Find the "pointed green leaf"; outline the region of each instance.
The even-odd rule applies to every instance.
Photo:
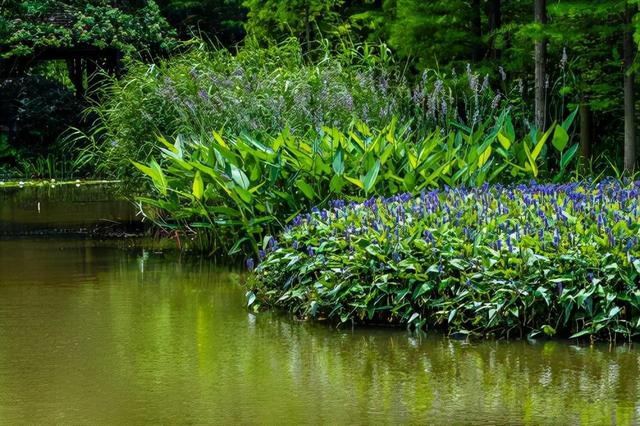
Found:
[[[492,150],[491,146],[489,145],[481,155],[479,156],[478,161],[478,167],[482,167],[488,160],[491,156]]]
[[[344,161],[343,156],[343,152],[341,148],[338,148],[334,157],[332,165],[335,173],[340,176],[344,173],[345,169]]]
[[[579,107],[576,107],[574,110],[561,125],[563,129],[564,129],[567,133],[576,116],[579,110]]]
[[[499,133],[498,134],[498,139],[500,143],[505,150],[507,150],[510,148],[511,144],[511,140],[505,135],[504,135],[502,131]]]
[[[192,192],[196,199],[201,200],[203,196],[204,190],[204,186],[202,178],[200,171],[196,171],[196,173],[194,179],[192,188]]]
[[[370,190],[374,187],[380,168],[380,161],[376,159],[376,161],[367,174],[364,178],[363,182],[365,193],[369,193]]]
[[[310,185],[302,179],[298,179],[296,182],[296,185],[308,199],[313,200],[315,197],[315,192],[312,186]]]
[[[250,182],[248,178],[244,172],[240,169],[234,165],[230,165],[231,167],[231,177],[234,182],[243,189],[246,190],[250,187]]]
[[[563,154],[560,163],[561,170],[567,169],[566,168],[571,161],[575,155],[579,146],[580,145],[576,143],[570,148],[565,152]]]
[[[537,143],[534,148],[531,152],[531,157],[534,161],[537,159],[549,137],[555,126],[556,125],[553,125],[546,131]]]
[[[350,182],[357,186],[361,189],[364,189],[364,185],[363,182],[358,179],[347,176],[344,176],[344,180],[345,179]]]
[[[553,146],[560,152],[564,150],[569,140],[569,136],[565,129],[561,126],[556,126],[555,128],[554,135],[552,141]]]

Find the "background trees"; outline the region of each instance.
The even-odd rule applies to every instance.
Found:
[[[244,27],[247,17],[247,9],[243,4],[243,0],[157,0],[158,5],[169,23],[175,27],[180,37],[186,39],[196,36],[202,36],[226,46],[231,46],[242,41],[245,35]]]
[[[359,43],[383,43],[392,50],[407,79],[419,84],[425,70],[433,70],[439,79],[453,81],[469,67],[483,82],[486,75],[493,92],[519,107],[520,121],[543,128],[563,119],[579,106],[579,134],[583,164],[612,163],[631,170],[637,162],[635,81],[638,32],[637,0],[561,0],[550,2],[543,0],[304,0],[156,0],[131,0],[117,3],[103,1],[8,0],[2,3],[0,18],[0,47],[4,58],[28,54],[40,46],[63,46],[80,42],[102,47],[112,47],[136,56],[141,52],[167,52],[173,33],[184,39],[198,35],[234,50],[247,37],[263,46],[279,43],[290,37],[296,38],[305,52],[322,45],[334,50]],[[77,15],[76,23],[67,29],[43,18],[50,8]]]

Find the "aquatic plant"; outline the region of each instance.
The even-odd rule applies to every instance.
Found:
[[[424,191],[418,196],[407,194],[369,199],[361,203],[335,201],[328,207],[297,216],[280,236],[266,238],[256,266],[248,281],[248,303],[254,310],[270,306],[285,308],[302,317],[327,318],[344,322],[389,322],[424,328],[444,328],[451,332],[510,337],[543,334],[577,337],[588,335],[631,338],[640,334],[640,182],[605,180],[597,183],[540,184],[447,188]]]
[[[415,135],[393,118],[388,126],[380,130],[371,129],[364,122],[358,122],[346,132],[336,128],[323,127],[320,131],[296,137],[287,129],[275,137],[253,137],[247,134],[238,137],[224,138],[216,132],[198,137],[178,137],[170,142],[162,137],[162,157],[147,164],[134,163],[154,184],[153,195],[140,198],[143,213],[161,226],[196,239],[200,248],[211,251],[222,250],[237,252],[244,246],[251,246],[255,252],[264,235],[278,233],[297,214],[316,205],[324,205],[329,199],[344,197],[358,201],[374,195],[391,195],[403,192],[417,193],[423,190],[444,185],[478,186],[485,182],[514,181],[552,174],[539,170],[543,154],[551,144],[562,158],[557,176],[562,176],[576,151],[577,145],[568,148],[567,122],[551,128],[543,134],[533,130],[524,137],[517,139],[507,110],[495,122],[480,123],[474,129],[463,126],[446,133],[436,130],[424,136]]]

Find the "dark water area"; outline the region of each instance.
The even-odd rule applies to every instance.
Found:
[[[560,341],[494,341],[468,342],[437,335],[420,335],[396,328],[333,328],[326,324],[298,321],[279,312],[251,313],[246,310],[242,270],[218,265],[212,259],[141,247],[126,240],[102,240],[40,235],[36,238],[23,235],[0,238],[0,424],[505,424],[638,424],[640,416],[640,353],[634,345],[579,346]],[[69,230],[90,221],[113,220],[121,211],[98,191],[92,196],[72,192],[50,196],[37,214],[33,212],[33,194],[17,193],[1,195],[0,216],[4,223],[39,224],[43,229],[55,225]],[[122,209],[123,218],[131,217],[130,204]],[[47,198],[36,194],[41,203]]]
[[[47,185],[7,188],[0,188],[0,237],[15,236],[50,235],[93,235],[111,237],[142,233],[144,228],[134,204],[130,201],[118,196],[116,185],[83,185]]]

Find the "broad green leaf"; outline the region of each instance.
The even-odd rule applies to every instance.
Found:
[[[568,132],[570,127],[574,120],[579,110],[579,106],[574,109],[574,110],[561,125],[562,128],[567,132]]]
[[[489,145],[479,157],[478,160],[478,167],[482,167],[489,159],[491,155],[492,151],[492,149],[490,145]]]
[[[235,186],[234,189],[235,191],[243,201],[247,203],[251,203],[253,199],[253,197],[251,193],[247,190],[239,186]]]
[[[556,126],[555,128],[554,135],[552,141],[553,146],[560,152],[564,150],[569,140],[569,136],[566,131],[562,126]]]
[[[409,152],[407,153],[408,157],[409,165],[412,170],[414,170],[416,169],[418,164],[418,160],[416,156],[413,153]]]
[[[227,149],[229,148],[229,147],[219,133],[214,130],[212,132],[214,138],[219,145]]]
[[[363,182],[358,179],[350,177],[345,175],[344,178],[345,179],[350,182],[357,186],[361,189],[364,189],[364,185]]]
[[[533,173],[534,177],[537,177],[538,173],[538,169],[535,160],[532,156],[526,143],[524,144],[523,145],[524,149],[528,162],[526,165],[526,169],[531,171]]]
[[[150,166],[146,166],[140,163],[133,161],[131,161],[133,165],[145,174],[151,178],[154,185],[163,195],[167,196],[167,182],[163,172],[158,163],[154,160],[151,160]]]
[[[298,179],[297,181],[296,179],[296,185],[308,199],[313,200],[315,197],[315,192],[312,186],[302,179]]]
[[[342,189],[344,185],[344,181],[342,177],[338,175],[334,175],[331,180],[330,183],[330,190],[335,193],[341,193]]]
[[[246,190],[250,187],[250,182],[248,178],[244,172],[236,166],[231,164],[231,177],[234,182],[242,188]]]
[[[572,339],[582,337],[582,336],[589,335],[593,333],[593,331],[591,328],[588,328],[584,329],[579,332],[575,333],[568,338]]]
[[[502,131],[501,130],[499,134],[498,132],[498,139],[500,143],[505,150],[508,150],[511,146],[511,142],[509,138],[502,133]]]
[[[343,156],[343,152],[341,148],[338,148],[334,157],[332,165],[333,169],[336,174],[336,175],[340,176],[344,173],[345,169],[344,161]]]
[[[166,138],[162,136],[158,136],[157,138],[159,142],[160,142],[170,151],[175,154],[178,154],[178,149],[172,144],[168,142]]]
[[[530,154],[531,158],[535,161],[538,157],[541,152],[551,133],[554,129],[555,125],[552,125],[543,135],[537,143],[534,148],[531,152]]]
[[[414,172],[411,172],[406,174],[403,180],[404,185],[406,190],[410,192],[415,188],[416,180],[416,176]]]
[[[192,187],[192,193],[196,198],[197,200],[201,200],[203,196],[204,190],[204,186],[202,177],[200,171],[196,171]]]
[[[562,155],[560,163],[561,170],[565,170],[575,155],[579,146],[580,145],[576,143],[570,148],[565,152]]]
[[[140,163],[133,161],[131,161],[133,165],[141,171],[150,178],[155,179],[155,172],[149,167]]]
[[[369,192],[374,186],[377,179],[380,168],[380,161],[376,159],[376,161],[364,178],[363,182],[365,193],[369,194]]]
[[[248,291],[246,294],[247,302],[247,306],[251,306],[254,302],[256,300],[256,296],[252,291]]]

